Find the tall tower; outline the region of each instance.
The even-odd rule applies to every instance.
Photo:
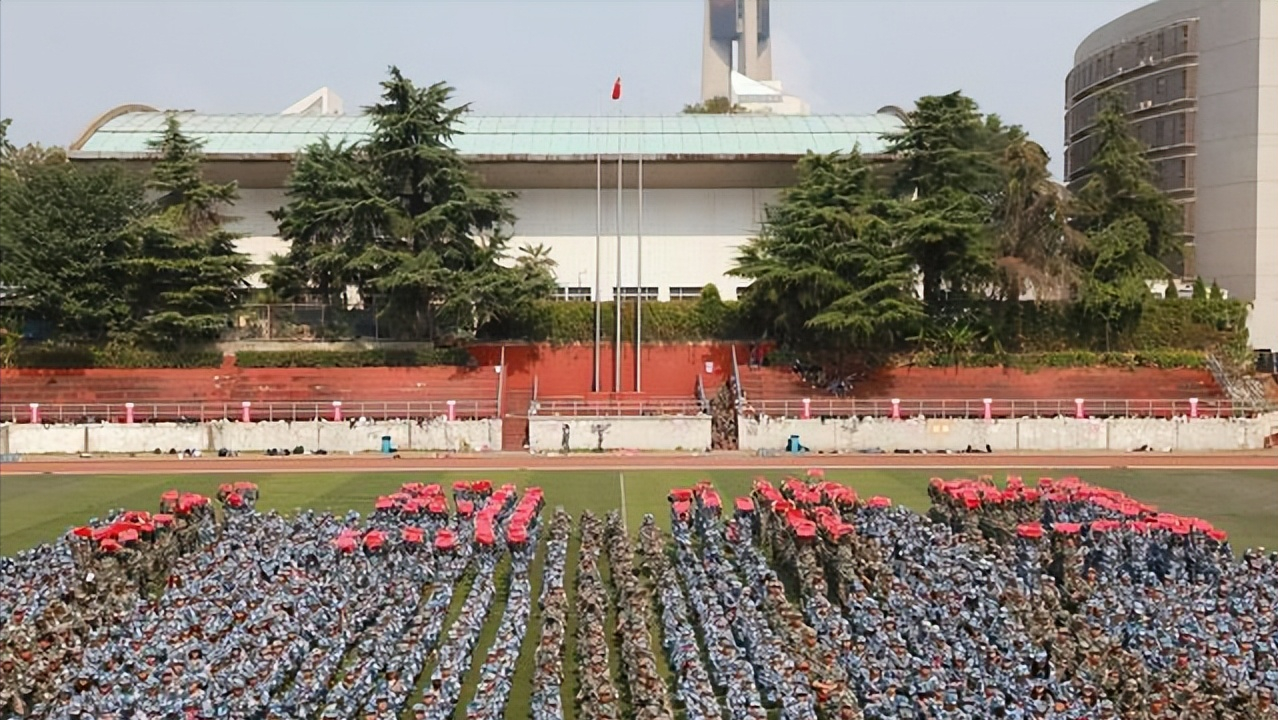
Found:
[[[753,80],[772,81],[772,66],[770,40],[769,0],[705,0],[706,8],[703,42],[702,100],[731,96],[731,73],[735,71]],[[732,60],[734,42],[737,50],[737,61],[734,69]]]

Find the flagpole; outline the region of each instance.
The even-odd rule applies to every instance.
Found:
[[[613,85],[612,100],[617,101],[618,119],[617,130],[618,142],[616,200],[616,228],[617,234],[616,255],[616,274],[614,290],[615,335],[614,340],[615,353],[614,366],[614,392],[618,393],[622,392],[622,313],[623,309],[621,293],[622,284],[622,227],[623,183],[624,119],[620,104],[622,89],[619,75]]]
[[[638,178],[637,182],[638,192],[637,217],[637,284],[635,348],[635,393],[642,392],[641,353],[642,331],[643,268],[642,258],[643,248],[643,161],[642,147],[638,159]]]
[[[617,393],[622,392],[622,299],[621,295],[622,259],[622,224],[623,188],[623,160],[622,149],[619,142],[619,149],[617,163],[616,222],[617,229],[616,262],[615,315],[615,367],[614,388]],[[619,132],[619,141],[622,136]]]
[[[594,337],[594,366],[592,392],[601,392],[601,344],[602,322],[602,289],[601,285],[602,261],[602,154],[597,152],[596,159],[597,176],[596,181],[597,219],[596,227],[594,300],[595,298]]]

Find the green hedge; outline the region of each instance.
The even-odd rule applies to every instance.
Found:
[[[914,354],[910,358],[913,364],[926,367],[1005,367],[1029,370],[1049,368],[1097,367],[1134,368],[1190,368],[1197,369],[1204,368],[1206,363],[1205,352],[1175,349],[1131,352],[1097,352],[1082,350],[1036,353],[1003,354],[979,353],[962,356],[953,356],[924,352]]]
[[[121,368],[130,369],[155,368],[204,368],[219,367],[222,362],[222,352],[215,350],[176,351],[155,351],[115,344],[103,347],[85,346],[51,346],[47,345],[19,347],[6,357],[6,366],[20,368],[55,369]]]
[[[222,365],[222,352],[214,350],[166,352],[116,346],[104,347],[80,346],[35,346],[18,348],[6,358],[6,367],[41,369],[75,369],[108,368],[143,369],[148,368],[213,368]],[[470,356],[463,348],[423,348],[419,349],[376,349],[352,351],[301,350],[276,352],[264,351],[237,352],[236,365],[248,368],[283,368],[462,366],[470,363]]]
[[[749,339],[753,335],[742,321],[739,304],[720,301],[716,295],[713,299],[663,302],[645,301],[642,308],[643,341],[672,342]],[[569,344],[593,341],[595,329],[595,304],[588,302],[545,301],[536,303],[529,311],[506,327],[495,330],[506,335],[502,339],[516,339],[557,344]],[[616,317],[614,303],[606,302],[601,305],[601,336],[604,341],[612,341],[615,336]],[[635,333],[635,306],[632,300],[622,306],[622,341],[632,341]],[[494,339],[498,339],[494,333],[488,333]]]
[[[245,368],[336,368],[446,366],[462,366],[469,363],[471,357],[463,348],[420,348],[416,349],[375,349],[352,351],[303,350],[283,351],[243,351],[236,354],[236,365]]]

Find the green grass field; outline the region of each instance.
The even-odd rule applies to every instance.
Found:
[[[246,479],[246,475],[119,476],[9,476],[0,476],[0,552],[7,554],[56,538],[69,527],[104,514],[111,508],[155,509],[161,492],[171,487],[213,495],[219,482]],[[1075,473],[1092,483],[1119,489],[1171,512],[1202,517],[1229,531],[1236,548],[1278,545],[1278,475],[1269,471],[1231,471],[1061,470],[1050,474],[1059,477]],[[260,508],[289,512],[300,507],[369,513],[376,496],[395,491],[403,481],[445,482],[482,476],[472,472],[413,473],[262,474],[253,477],[261,489]],[[493,481],[542,486],[549,507],[561,505],[576,518],[586,508],[603,514],[622,506],[622,473],[607,471],[482,473]],[[663,526],[668,526],[666,496],[670,488],[712,479],[728,503],[734,495],[747,494],[754,472],[735,471],[638,471],[624,473],[626,508],[630,527],[637,528],[644,514],[654,513]],[[853,486],[862,496],[885,495],[920,512],[927,508],[926,486],[929,476],[973,477],[980,471],[872,470],[828,470],[826,478]],[[485,653],[494,641],[506,599],[510,565],[508,557],[497,567],[497,596],[479,637],[454,718],[461,718],[474,694]],[[541,628],[535,602],[505,715],[510,718],[529,718],[533,653]],[[575,669],[576,614],[568,614],[563,693],[566,717],[577,720],[572,700],[581,682]],[[579,542],[576,536],[570,540],[565,579],[570,605],[574,602]],[[469,573],[459,584],[449,612],[449,621],[459,613],[472,579]],[[531,575],[533,597],[541,592],[544,551],[537,554]],[[610,630],[610,659],[615,675],[619,674],[618,643]],[[670,677],[656,632],[652,644],[662,672]],[[606,553],[599,564],[607,587],[611,588]],[[608,615],[609,630],[616,625],[615,596]],[[1030,480],[1048,473],[1029,471],[1020,474]],[[785,473],[769,472],[777,480]]]
[[[478,474],[465,472],[276,474],[222,476],[210,475],[0,476],[0,553],[11,554],[40,542],[53,540],[68,528],[115,508],[154,510],[161,492],[170,487],[212,495],[221,481],[252,479],[261,486],[260,508],[291,512],[295,507],[370,513],[376,496],[393,492],[405,481],[448,482],[457,479],[487,477],[498,483],[512,482],[520,486],[539,485],[544,489],[548,508],[561,505],[576,518],[586,508],[602,514],[621,507],[621,477],[613,471],[526,471]],[[1235,547],[1278,546],[1278,475],[1271,471],[1139,470],[1061,470],[1051,473],[1024,471],[1027,482],[1047,473],[1058,477],[1074,473],[1090,482],[1119,490],[1171,512],[1202,517],[1229,531]],[[624,472],[628,524],[636,529],[644,514],[653,512],[663,524],[667,518],[666,495],[670,488],[712,479],[726,499],[747,493],[754,473],[747,471],[691,471],[686,473],[663,470]],[[927,509],[926,487],[929,476],[970,477],[981,473],[971,469],[950,471],[841,469],[828,471],[827,478],[853,486],[861,496],[883,495],[921,512]],[[779,479],[784,473],[771,471],[768,476]],[[999,479],[1009,471],[992,472]]]

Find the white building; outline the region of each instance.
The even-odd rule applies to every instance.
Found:
[[[1137,136],[1146,144],[1161,187],[1184,207],[1184,226],[1191,244],[1186,272],[1217,283],[1233,297],[1254,303],[1248,324],[1254,347],[1278,348],[1278,0],[1160,0],[1126,14],[1092,33],[1077,48],[1074,67],[1066,81],[1066,177],[1073,185],[1084,181],[1086,164],[1095,150],[1093,131],[1097,99],[1108,89],[1124,91]]]
[[[597,156],[602,159],[601,298],[612,300],[617,282],[617,157],[623,155],[621,214],[621,286],[624,296],[637,292],[639,215],[638,158],[643,157],[642,263],[644,295],[664,300],[697,295],[706,283],[716,283],[725,299],[734,299],[743,280],[727,276],[739,246],[758,233],[765,206],[775,200],[779,189],[793,184],[795,162],[806,153],[859,150],[871,158],[884,152],[884,135],[901,129],[900,110],[886,109],[869,116],[687,115],[664,117],[468,117],[454,143],[488,187],[516,191],[514,246],[543,244],[550,249],[564,298],[593,300],[596,270],[597,200]],[[351,142],[365,138],[371,126],[366,116],[340,116],[341,100],[322,90],[278,115],[212,115],[188,112],[178,114],[184,132],[203,142],[209,180],[238,182],[241,191],[232,230],[244,236],[238,246],[259,269],[287,249],[268,213],[285,205],[284,187],[295,153],[322,138]],[[126,105],[102,114],[71,146],[69,156],[76,162],[122,161],[143,169],[152,159],[145,144],[163,131],[165,114],[147,106]]]

